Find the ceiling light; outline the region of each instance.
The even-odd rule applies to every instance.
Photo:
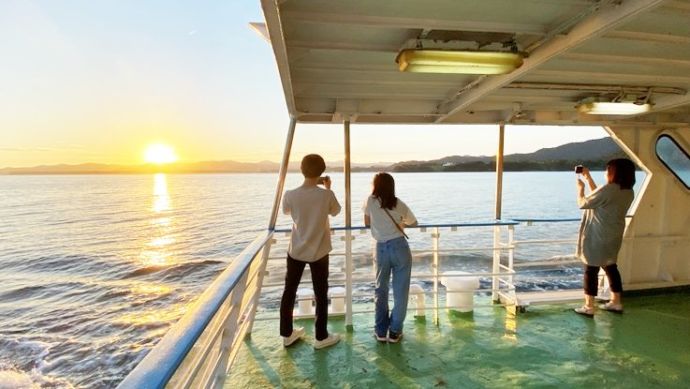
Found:
[[[651,109],[651,104],[647,103],[643,103],[641,104],[633,102],[588,102],[577,105],[578,112],[594,115],[631,115],[649,112]]]
[[[436,50],[422,49],[405,49],[400,52],[396,59],[400,71],[409,72],[434,73],[486,74],[504,74],[512,72],[523,64],[523,58],[520,53],[504,52],[474,51]]]

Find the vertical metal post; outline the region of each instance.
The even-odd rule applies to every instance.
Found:
[[[438,326],[440,321],[439,320],[439,312],[440,308],[439,303],[439,293],[438,289],[439,279],[439,243],[440,235],[438,227],[434,227],[432,234],[433,263],[433,273],[434,309],[434,323]]]
[[[353,311],[352,298],[352,275],[353,271],[352,250],[352,220],[351,177],[351,162],[350,139],[350,119],[344,120],[344,166],[345,188],[345,223],[346,227],[345,236],[345,251],[346,295],[346,327],[349,331],[353,329],[352,320]]]
[[[499,127],[499,131],[498,148],[496,156],[496,184],[495,207],[495,219],[501,219],[502,215],[502,199],[503,177],[504,149],[504,141],[505,123],[500,121]]]
[[[495,218],[497,221],[501,219],[502,215],[502,198],[503,176],[504,144],[504,137],[505,123],[500,121],[499,128],[498,148],[496,156],[496,187],[495,210]],[[498,302],[498,291],[499,285],[498,278],[496,275],[500,270],[500,259],[501,255],[500,242],[500,235],[501,231],[499,226],[494,226],[494,236],[493,271],[494,275],[492,278],[492,298],[494,302]]]
[[[287,172],[296,125],[296,118],[291,117],[288,129],[284,150],[279,173],[279,177],[276,189],[273,206],[269,221],[269,230],[274,231],[282,197]],[[264,277],[272,243],[275,242],[271,236],[262,251],[260,269],[256,280],[257,286],[255,290],[255,294],[252,298],[252,307],[247,320],[249,320],[247,331],[247,336],[251,336],[256,311],[259,303]]]
[[[249,272],[247,271],[236,288],[232,291],[229,304],[230,310],[223,323],[219,355],[219,361],[213,372],[213,379],[210,381],[222,382],[229,369],[233,361],[230,360],[231,348],[240,327],[239,314],[244,308],[242,302],[247,285],[246,284]]]
[[[515,240],[514,236],[515,232],[515,226],[512,225],[508,227],[508,240],[509,250],[508,255],[509,259],[508,263],[508,267],[511,274],[509,277],[509,286],[511,289],[509,293],[515,303],[516,299],[516,293],[515,289],[513,271],[514,273],[514,244]]]
[[[296,125],[296,118],[292,117],[291,116],[285,145],[279,173],[279,179],[277,185],[274,201],[269,223],[269,229],[273,230],[275,227],[282,197],[282,193],[284,188],[285,180],[288,169],[289,161]]]

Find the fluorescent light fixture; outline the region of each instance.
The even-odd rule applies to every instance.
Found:
[[[647,103],[641,104],[637,104],[633,102],[589,102],[587,103],[583,103],[577,106],[578,112],[594,115],[631,115],[649,112],[651,109],[651,104]]]
[[[436,73],[485,74],[504,74],[509,73],[521,66],[523,62],[522,54],[507,52],[465,51],[445,50],[405,49],[398,54],[396,61],[399,65],[399,70],[407,72]]]

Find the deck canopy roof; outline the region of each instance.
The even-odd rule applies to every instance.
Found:
[[[371,1],[367,0],[261,0],[268,33],[275,54],[289,112],[301,122],[339,122],[345,117],[360,123],[496,123],[502,121],[518,124],[560,124],[565,125],[626,124],[680,127],[690,122],[690,0],[424,0]],[[485,43],[511,39],[526,56],[523,65],[510,73],[501,75],[410,73],[399,71],[395,59],[402,46],[411,39],[476,41]],[[575,107],[585,98],[611,98],[621,93],[627,95],[647,96],[653,105],[651,112],[632,116],[604,116],[581,113]]]

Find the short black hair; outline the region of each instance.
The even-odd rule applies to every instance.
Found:
[[[320,177],[323,172],[325,171],[326,167],[324,159],[320,155],[316,154],[309,154],[302,159],[300,168],[303,175],[308,178],[315,178]]]
[[[635,176],[635,165],[631,160],[624,158],[617,159],[613,159],[607,162],[606,167],[612,175],[612,182],[616,183],[623,189],[632,189],[636,181]]]

